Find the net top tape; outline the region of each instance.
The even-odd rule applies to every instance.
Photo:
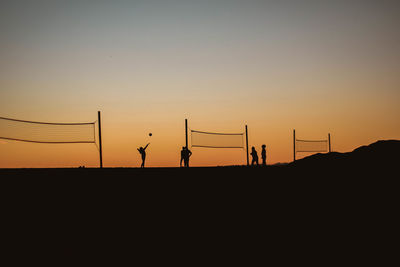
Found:
[[[301,142],[328,142],[328,140],[306,140],[296,139],[296,141]]]
[[[199,145],[192,145],[192,147],[196,147],[211,148],[243,148],[243,146],[215,146]]]
[[[191,130],[191,132],[206,134],[215,135],[244,135],[244,133],[224,133],[208,132],[193,130]]]
[[[0,119],[12,121],[18,122],[29,123],[38,124],[55,125],[89,125],[94,124],[98,121],[93,122],[79,123],[58,123],[44,122],[32,121],[24,120],[14,119],[10,118],[0,117]]]
[[[2,139],[14,141],[26,142],[33,143],[53,144],[66,144],[83,143],[95,143],[95,140],[91,141],[40,141],[30,140],[14,138],[2,137],[0,135],[0,139]]]

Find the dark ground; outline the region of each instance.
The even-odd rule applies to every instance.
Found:
[[[33,260],[46,261],[51,254],[65,262],[76,263],[72,259],[83,256],[98,260],[110,260],[115,266],[120,258],[129,255],[130,264],[144,259],[149,266],[159,263],[188,265],[199,264],[223,265],[229,262],[244,265],[253,265],[257,262],[264,264],[277,260],[282,266],[293,262],[322,265],[326,263],[343,264],[356,264],[367,258],[369,263],[383,263],[396,251],[395,246],[389,245],[391,241],[397,242],[394,231],[398,223],[397,216],[399,199],[398,172],[400,141],[381,141],[348,153],[318,154],[285,166],[251,167],[177,168],[132,169],[118,168],[92,169],[4,169],[0,171],[3,234],[4,254],[19,252]]]

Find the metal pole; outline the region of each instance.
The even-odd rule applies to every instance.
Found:
[[[185,138],[186,148],[188,148],[188,130],[187,119],[185,119]]]
[[[246,141],[246,154],[247,162],[247,166],[249,166],[249,157],[248,142],[248,129],[247,125],[245,125]]]
[[[102,151],[102,144],[101,127],[101,114],[99,110],[98,112],[98,124],[99,140],[99,146],[100,162],[100,168],[103,168]]]
[[[295,129],[293,129],[293,161],[297,160],[296,159],[296,149],[295,145],[296,141],[295,133]]]
[[[328,140],[329,148],[329,152],[331,152],[331,142],[330,133],[328,133]]]

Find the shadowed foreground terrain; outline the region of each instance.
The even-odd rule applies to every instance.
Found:
[[[391,253],[395,247],[388,246],[396,221],[398,197],[398,169],[400,141],[382,141],[344,153],[316,154],[287,165],[262,167],[164,168],[134,169],[127,168],[83,169],[0,169],[3,229],[12,236],[6,240],[6,251],[30,251],[33,258],[45,259],[50,254],[68,262],[76,256],[105,257],[111,253],[131,255],[132,262],[144,258],[149,265],[163,262],[208,264],[212,258],[223,264],[227,260],[248,265],[260,261],[269,262],[272,257],[277,257],[282,264],[288,262],[318,262],[321,257],[330,262],[343,263],[342,258],[351,257],[356,262],[368,251]],[[388,257],[371,257],[370,262],[382,263]],[[113,264],[119,257],[111,259]]]

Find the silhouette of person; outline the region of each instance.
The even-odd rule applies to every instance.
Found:
[[[265,166],[266,166],[266,146],[264,143],[262,146],[262,150],[261,154],[262,158],[262,165]]]
[[[192,154],[192,153],[186,146],[185,148],[184,159],[184,163],[185,167],[189,167],[189,161],[190,157]]]
[[[185,149],[185,147],[182,147],[181,153],[180,166],[181,168],[182,166],[182,161],[184,161],[185,157],[185,152],[186,154]]]
[[[144,168],[145,163],[146,153],[145,151],[146,149],[150,143],[149,143],[144,147],[145,148],[141,147],[137,149],[141,155],[142,161],[141,168]]]
[[[254,146],[253,145],[252,149],[251,153],[250,153],[252,157],[252,160],[251,165],[255,165],[253,164],[259,165],[258,160],[258,156],[257,151],[256,151]]]

